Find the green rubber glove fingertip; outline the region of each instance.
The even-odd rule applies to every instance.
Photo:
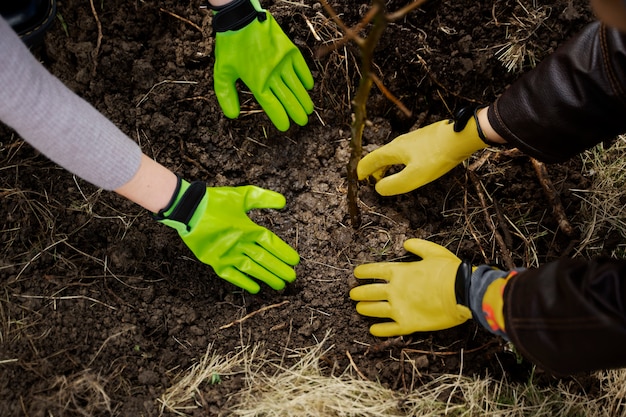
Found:
[[[216,74],[214,84],[214,88],[218,102],[225,116],[231,119],[236,119],[240,113],[240,109],[239,98],[234,83],[226,80],[221,80]]]
[[[283,276],[282,279],[287,282],[294,282],[296,279],[296,271],[293,269],[291,269],[291,272],[287,275]],[[290,263],[283,259],[287,264],[291,265]],[[298,259],[299,261],[299,256]]]
[[[222,99],[222,100],[218,99],[218,103],[219,103],[225,116],[230,119],[235,119],[239,117],[240,113],[240,109],[238,101],[234,102],[231,100]]]
[[[297,266],[300,262],[300,257],[298,253],[294,250],[292,254],[287,255],[284,260],[285,262],[286,263],[292,266]],[[293,278],[290,282],[294,281],[296,277],[295,272]]]
[[[260,290],[260,285],[251,279],[247,279],[246,282],[241,281],[237,282],[233,282],[233,284],[245,290],[251,294],[257,294]]]
[[[285,132],[289,129],[290,125],[289,118],[286,113],[284,109],[281,105],[275,106],[261,102],[261,100],[258,100],[261,105],[265,111],[270,120],[279,131]]]

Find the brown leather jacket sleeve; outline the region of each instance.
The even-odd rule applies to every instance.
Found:
[[[626,35],[597,22],[587,26],[577,35],[511,86],[489,107],[488,115],[491,126],[513,146],[517,147],[529,155],[546,162],[561,162],[598,143],[626,132]],[[507,335],[521,354],[544,369],[559,374],[565,374],[626,366],[626,261],[606,259],[590,261],[562,259],[515,275],[506,285],[504,295],[504,314]]]
[[[578,34],[508,88],[488,109],[488,117],[491,125],[509,144],[520,149],[527,154],[545,162],[561,162],[600,142],[626,132],[626,34],[607,27],[598,21],[587,26]]]
[[[507,283],[504,293],[504,312],[507,336],[522,355],[544,369],[557,374],[572,374],[577,372],[626,367],[626,260],[602,259],[590,261],[562,259],[534,269],[530,269],[515,276]]]

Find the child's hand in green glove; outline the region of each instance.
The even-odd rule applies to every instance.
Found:
[[[215,48],[214,87],[219,103],[225,115],[230,118],[239,117],[240,107],[236,86],[236,80],[241,79],[251,91],[274,125],[281,131],[286,131],[290,126],[289,117],[303,127],[308,121],[308,115],[312,113],[314,108],[313,103],[306,90],[313,87],[314,81],[310,71],[302,55],[298,49],[285,34],[269,12],[262,9],[256,0],[234,0],[225,6],[213,8],[216,13],[212,22],[216,33]]]
[[[285,199],[281,194],[253,186],[229,187],[208,187],[202,182],[189,183],[181,180],[170,205],[155,216],[157,220],[176,229],[183,240],[199,260],[213,267],[218,276],[251,293],[257,293],[261,287],[252,278],[262,281],[274,289],[279,290],[285,287],[285,282],[293,282],[296,277],[293,266],[299,263],[298,253],[268,229],[258,225],[245,214],[252,209],[269,208],[279,209],[284,207]]]

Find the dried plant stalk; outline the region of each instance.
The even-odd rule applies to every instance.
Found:
[[[361,76],[355,97],[352,102],[353,118],[351,126],[350,157],[347,166],[347,177],[348,189],[347,193],[349,213],[352,227],[357,228],[361,225],[361,216],[358,204],[358,185],[357,166],[362,154],[362,138],[367,116],[366,104],[373,84],[376,83],[386,97],[399,107],[405,113],[410,116],[410,111],[384,87],[381,80],[372,72],[374,50],[389,22],[399,19],[425,2],[425,0],[418,0],[391,14],[387,14],[385,0],[374,0],[368,12],[359,24],[353,29],[347,27],[325,0],[320,0],[327,12],[344,32],[344,36],[335,46],[342,45],[349,40],[357,44],[360,51],[360,72]],[[359,32],[371,21],[371,28],[367,37],[363,38],[359,36]],[[325,53],[329,52],[330,48],[326,48]]]

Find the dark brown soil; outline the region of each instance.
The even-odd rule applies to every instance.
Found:
[[[329,331],[327,360],[338,371],[350,366],[347,351],[362,374],[396,390],[405,390],[400,350],[430,351],[421,371],[423,383],[442,373],[462,373],[501,376],[520,381],[529,379],[531,365],[517,360],[504,343],[471,322],[449,330],[389,340],[374,338],[367,331],[372,321],[357,314],[347,292],[356,284],[351,271],[359,263],[406,258],[402,243],[410,237],[428,238],[477,263],[502,264],[501,249],[495,242],[474,187],[462,166],[427,186],[406,195],[382,198],[364,183],[360,191],[363,225],[352,229],[347,209],[345,176],[351,115],[350,102],[358,82],[358,50],[351,44],[316,59],[317,49],[340,35],[319,3],[263,2],[306,58],[317,82],[311,94],[317,110],[306,127],[294,126],[284,134],[274,128],[248,93],[243,95],[244,115],[235,121],[224,118],[213,93],[211,19],[196,1],[96,1],[97,21],[87,0],[64,0],[57,5],[65,26],[58,19],[37,53],[53,73],[104,113],[152,157],[186,178],[224,187],[251,184],[281,192],[288,200],[286,209],[257,211],[250,215],[296,248],[302,256],[297,281],[279,293],[266,288],[252,297],[218,278],[209,267],[197,261],[173,230],[155,222],[144,210],[112,193],[100,191],[48,161],[6,128],[0,128],[1,189],[0,328],[0,415],[75,415],[58,396],[63,383],[86,373],[97,376],[110,398],[114,416],[158,415],[157,399],[173,382],[176,372],[194,364],[211,342],[218,353],[231,352],[243,343],[262,343],[271,352],[316,345]],[[506,70],[495,54],[515,29],[511,19],[524,17],[534,7],[527,1],[460,2],[434,1],[388,26],[376,56],[377,76],[414,114],[407,118],[374,87],[368,106],[370,121],[364,136],[365,149],[374,149],[410,129],[442,119],[466,104],[491,101],[519,76]],[[477,173],[488,194],[487,213],[498,225],[494,204],[520,228],[499,224],[513,232],[509,244],[516,265],[533,266],[571,253],[571,239],[561,233],[530,161],[520,154],[495,154]],[[539,61],[592,18],[585,0],[542,2],[550,18],[529,32],[526,45]],[[580,201],[568,190],[588,187],[577,160],[547,167],[571,221],[579,218]],[[197,415],[229,414],[228,393],[243,389],[242,379],[226,378],[206,398],[208,409]],[[348,1],[331,4],[347,24],[355,25],[370,4]],[[287,301],[229,328],[220,328],[248,314]],[[395,11],[407,2],[391,0],[388,8]],[[103,31],[98,49],[98,20]],[[557,381],[545,375],[546,385]]]

